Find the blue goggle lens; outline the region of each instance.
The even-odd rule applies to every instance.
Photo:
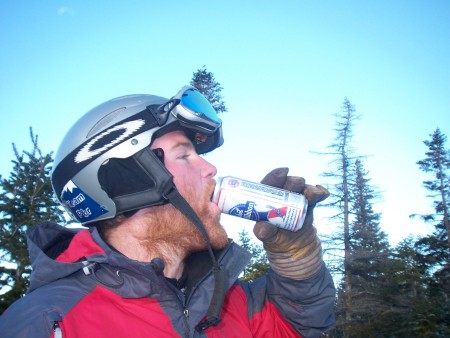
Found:
[[[187,108],[191,110],[197,114],[202,115],[207,118],[217,123],[220,121],[215,110],[210,103],[199,91],[192,89],[187,89],[182,95],[180,99],[182,105]]]

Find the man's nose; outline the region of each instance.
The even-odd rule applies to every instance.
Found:
[[[217,173],[217,169],[214,165],[202,158],[202,159],[204,162],[203,168],[202,169],[202,173],[204,177],[210,178],[214,177]]]

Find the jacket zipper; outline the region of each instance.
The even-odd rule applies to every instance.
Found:
[[[174,286],[172,284],[168,283],[175,293],[180,302],[180,304],[183,309],[183,314],[184,318],[183,318],[185,326],[187,329],[188,335],[190,334],[188,321],[189,317],[189,302],[192,296],[200,284],[207,278],[212,274],[212,269],[202,277],[190,291],[188,294],[187,294]],[[231,242],[225,251],[223,251],[218,259],[219,263],[226,254],[231,248]]]
[[[186,334],[183,336],[189,337],[190,333],[188,320],[189,316],[189,311],[186,305],[186,297],[184,293],[179,289],[175,286],[170,283],[171,282],[166,282],[175,294],[179,301],[178,303],[179,303],[180,308],[183,315],[183,322],[185,329]]]
[[[190,291],[188,295],[185,295],[184,300],[184,310],[187,317],[185,318],[188,318],[188,311],[189,313],[188,307],[190,300],[198,287],[202,284],[203,281],[211,275],[213,274],[212,269],[210,269],[209,272],[204,275],[194,286]],[[221,252],[221,254],[217,259],[219,265],[223,258],[230,249],[233,241],[231,239],[231,241],[227,246],[225,250]]]

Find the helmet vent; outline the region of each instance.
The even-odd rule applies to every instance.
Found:
[[[87,138],[89,138],[94,135],[106,128],[106,127],[110,125],[111,121],[112,121],[121,113],[126,110],[126,107],[122,107],[120,108],[115,110],[110,113],[98,121],[91,129],[88,133],[86,137]]]

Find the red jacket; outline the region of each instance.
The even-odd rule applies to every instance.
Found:
[[[62,337],[66,338],[79,337],[99,338],[128,337],[283,337],[316,337],[334,324],[334,318],[332,312],[335,292],[330,275],[324,266],[320,274],[306,281],[295,281],[279,276],[273,272],[251,283],[239,282],[238,277],[249,260],[249,253],[232,242],[223,250],[217,253],[218,260],[228,271],[228,288],[221,314],[222,321],[216,326],[210,327],[203,332],[196,332],[195,327],[205,317],[214,286],[210,258],[206,252],[193,254],[186,263],[187,279],[185,290],[181,290],[171,283],[164,277],[158,264],[133,261],[113,250],[102,240],[96,230],[70,230],[48,222],[36,226],[29,233],[29,247],[33,268],[30,289],[26,296],[14,303],[0,318],[1,337]]]

